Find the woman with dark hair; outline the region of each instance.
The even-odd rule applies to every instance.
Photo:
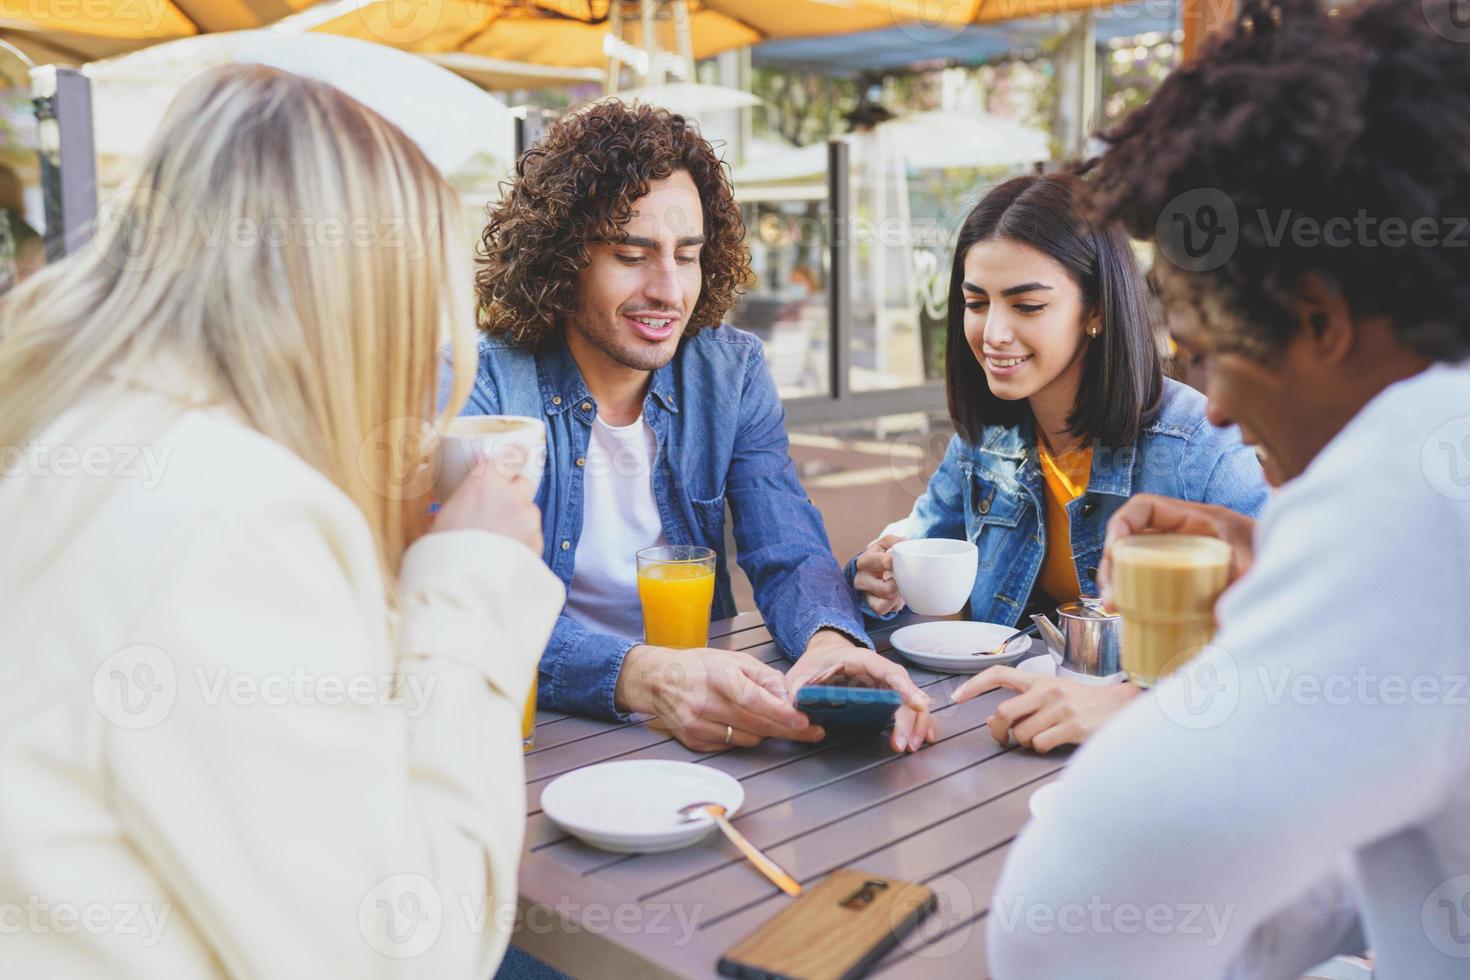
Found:
[[[907,518],[891,527],[849,566],[849,574],[872,614],[887,619],[904,605],[892,576],[891,546],[906,537],[963,537],[979,547],[979,567],[968,610],[974,620],[1014,625],[1024,616],[1097,594],[1096,578],[1107,520],[1132,494],[1145,492],[1216,504],[1254,516],[1268,496],[1260,465],[1236,434],[1207,424],[1200,394],[1165,377],[1144,281],[1127,236],[1115,226],[1090,224],[1081,213],[1087,185],[1074,175],[1016,177],[992,190],[969,214],[959,233],[950,286],[947,343],[947,397],[957,432],[937,472]],[[1098,687],[997,666],[976,676],[955,695],[961,701],[1002,686],[1020,692],[997,709],[990,730],[1003,744],[1012,737],[1040,752],[1081,740],[1137,692],[1130,684]]]

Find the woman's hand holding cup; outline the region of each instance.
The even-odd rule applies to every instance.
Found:
[[[442,505],[435,518],[430,530],[434,532],[471,529],[488,531],[506,536],[523,544],[539,557],[544,549],[540,510],[533,501],[537,487],[523,476],[509,477],[500,473],[490,460],[481,457]]]
[[[872,543],[857,559],[854,587],[864,595],[871,610],[877,615],[885,615],[903,608],[905,603],[893,575],[893,559],[891,551],[894,545],[905,540],[905,536],[889,534],[882,537]]]

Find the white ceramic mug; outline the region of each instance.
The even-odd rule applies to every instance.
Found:
[[[978,565],[978,549],[972,542],[956,539],[935,538],[906,540],[895,544],[891,550],[894,578],[908,608],[921,615],[936,616],[950,615],[963,609],[972,592]]]
[[[442,501],[447,500],[483,455],[498,472],[508,477],[519,474],[538,487],[544,471],[546,455],[546,427],[543,420],[525,416],[491,415],[487,416],[460,416],[451,421],[448,432],[441,440],[438,471],[435,483],[436,498]]]

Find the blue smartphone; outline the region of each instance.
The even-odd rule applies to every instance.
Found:
[[[809,717],[814,724],[830,729],[855,729],[880,730],[891,725],[902,700],[898,692],[887,689],[814,685],[801,688],[796,695],[795,706]]]

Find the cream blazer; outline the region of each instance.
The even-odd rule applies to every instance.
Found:
[[[391,617],[365,516],[333,484],[291,452],[217,408],[188,407],[156,392],[135,391],[66,414],[30,445],[2,450],[0,483],[0,976],[13,977],[489,978],[496,969],[513,922],[525,810],[519,723],[537,663],[564,600],[564,587],[530,550],[507,538],[481,531],[430,533],[409,548],[402,567],[402,616]]]

